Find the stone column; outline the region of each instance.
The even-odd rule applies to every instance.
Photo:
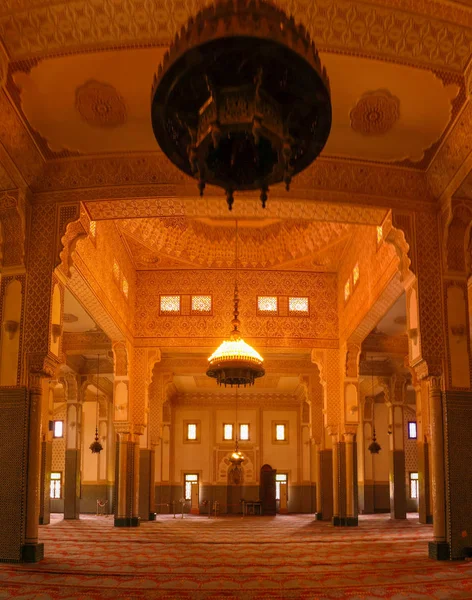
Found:
[[[346,492],[346,517],[345,524],[349,526],[354,526],[358,525],[358,511],[357,488],[357,452],[355,440],[355,435],[353,431],[348,431],[344,433],[345,447],[345,470]]]
[[[422,385],[418,382],[415,388],[416,396],[417,418],[417,440],[418,462],[418,502],[419,522],[425,524],[432,524],[433,520],[432,516],[431,499],[430,472],[430,437],[429,410],[427,406],[428,395],[426,390],[423,394]]]
[[[26,502],[25,541],[22,550],[22,559],[26,562],[36,562],[43,559],[44,555],[44,544],[38,542],[39,519],[39,495],[40,461],[41,419],[41,398],[42,394],[41,385],[41,379],[39,374],[31,373],[29,385],[29,432],[27,481]]]
[[[443,414],[441,391],[441,383],[440,378],[432,377],[429,380],[429,393],[431,428],[432,462],[431,468],[432,476],[433,506],[433,527],[434,541],[429,543],[429,557],[439,559],[449,559],[449,545],[446,540],[446,513],[445,490],[444,441]]]
[[[339,437],[337,433],[332,428],[329,433],[332,440],[332,486],[333,494],[332,498],[333,502],[333,507],[332,524],[336,526],[341,525],[340,518],[340,460]]]
[[[134,527],[139,526],[140,522],[138,514],[139,489],[135,490],[139,483],[139,443],[136,443],[133,435],[128,431],[124,431],[123,422],[118,425],[123,430],[118,432],[119,439],[117,445],[117,477],[115,483],[116,492],[115,495],[116,501],[114,525],[117,527]]]
[[[389,467],[390,489],[390,514],[392,519],[406,519],[406,498],[405,475],[405,463],[403,417],[403,406],[395,404],[389,405],[389,421],[392,432],[389,438]]]
[[[67,403],[66,434],[65,472],[64,479],[64,519],[69,520],[80,519],[80,514],[81,445],[82,404],[79,400],[78,395],[78,388],[76,376],[72,373],[66,373],[64,377],[64,381]]]
[[[52,422],[53,410],[53,401],[52,397],[53,391],[56,381],[53,381],[43,387],[43,407],[41,453],[40,495],[40,502],[39,525],[45,525],[50,523],[50,478],[52,463],[52,439],[53,433],[49,429],[49,423]]]

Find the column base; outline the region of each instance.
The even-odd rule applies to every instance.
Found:
[[[190,513],[191,514],[195,515],[199,515],[200,513],[200,512],[199,508],[191,508]]]
[[[130,517],[132,518],[124,517],[115,517],[114,522],[114,526],[117,527],[137,527],[140,525],[140,521],[139,517]]]
[[[437,560],[450,560],[450,550],[448,542],[429,542],[428,545],[428,557]]]
[[[155,521],[157,517],[157,514],[155,513],[149,513],[149,521]]]
[[[337,516],[332,518],[332,525],[335,526],[358,526],[358,517],[337,517]]]
[[[43,560],[44,556],[44,543],[37,543],[35,544],[26,544],[22,546],[22,561],[29,563],[35,563]]]
[[[323,521],[322,517],[322,513],[321,512],[317,512],[316,514],[315,512],[315,520]]]
[[[281,508],[283,509],[279,509],[279,514],[288,514],[288,508]]]

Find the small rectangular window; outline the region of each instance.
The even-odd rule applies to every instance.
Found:
[[[278,309],[278,300],[277,296],[258,296],[258,311],[264,313],[277,313]]]
[[[239,427],[239,439],[242,441],[249,441],[249,424],[240,424]]]
[[[122,287],[122,291],[126,298],[128,298],[129,294],[129,285],[127,280],[123,276]]]
[[[383,238],[383,227],[381,226],[377,226],[376,231],[377,246],[378,244],[379,246],[382,242]]]
[[[187,440],[197,440],[197,424],[195,423],[187,423]]]
[[[160,312],[168,314],[176,314],[180,313],[180,295],[173,295],[171,296],[160,296]]]
[[[91,237],[95,238],[96,236],[96,221],[90,221],[89,226],[89,230]]]
[[[353,286],[355,287],[357,284],[359,280],[360,272],[359,268],[359,264],[358,263],[354,266],[353,271]]]
[[[191,491],[192,485],[198,485],[198,474],[185,474],[184,479],[185,485],[184,496],[185,500],[191,500]]]
[[[50,498],[55,499],[62,497],[62,472],[51,472],[50,485]]]
[[[276,428],[275,437],[276,441],[285,441],[286,437],[285,424],[276,424]]]
[[[289,297],[289,314],[308,314],[309,310],[309,304],[308,297]]]
[[[409,421],[408,424],[408,439],[417,439],[417,425],[416,421]]]
[[[351,293],[351,288],[350,279],[348,279],[344,287],[344,299],[346,302],[349,298]]]
[[[416,472],[410,472],[410,498],[417,499],[419,495],[418,488],[418,473]]]
[[[64,434],[64,421],[62,420],[56,420],[55,422],[54,420],[53,433],[53,437],[56,438],[63,438]]]
[[[191,297],[191,309],[192,313],[196,313],[200,314],[202,313],[206,313],[210,314],[212,309],[212,299],[210,295],[196,295]]]
[[[287,484],[288,480],[288,475],[285,473],[277,473],[276,476],[276,500],[280,500],[280,484]]]
[[[223,426],[223,439],[226,440],[233,440],[233,424],[229,423],[225,423]]]
[[[113,277],[117,283],[118,281],[119,283],[120,275],[120,268],[116,260],[114,260],[113,265]]]

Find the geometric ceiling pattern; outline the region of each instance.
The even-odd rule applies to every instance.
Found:
[[[182,267],[192,265],[201,268],[235,268],[235,220],[189,219],[182,217],[168,217],[170,218],[128,219],[116,221],[117,227],[122,235],[137,269],[175,268],[180,260]],[[238,220],[238,267],[251,269],[270,268],[282,268],[286,265],[293,269],[309,269],[315,271],[336,271],[339,261],[355,227],[344,223],[322,222],[313,222],[302,220],[289,220],[268,219],[264,220]]]

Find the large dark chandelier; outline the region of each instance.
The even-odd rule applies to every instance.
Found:
[[[223,342],[213,354],[208,358],[209,366],[206,375],[216,379],[218,385],[243,386],[254,385],[255,379],[264,376],[263,359],[259,353],[242,339],[239,329],[240,325],[239,314],[238,271],[238,223],[236,220],[235,251],[235,270],[234,307],[232,323],[233,329],[230,335],[230,339]]]
[[[176,37],[159,68],[152,90],[152,123],[155,136],[162,150],[179,169],[197,179],[201,196],[207,183],[221,187],[225,190],[230,211],[234,200],[233,192],[243,190],[259,190],[263,208],[266,203],[269,186],[284,181],[288,191],[292,177],[315,160],[326,143],[331,128],[331,107],[329,81],[315,46],[306,30],[280,9],[266,0],[217,0],[214,5],[205,8],[192,18]]]

